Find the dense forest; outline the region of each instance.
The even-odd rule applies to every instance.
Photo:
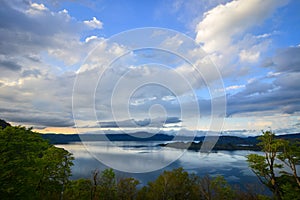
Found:
[[[102,199],[200,199],[208,200],[217,199],[299,199],[300,195],[300,181],[297,175],[296,165],[300,163],[300,151],[299,142],[294,140],[288,140],[275,137],[274,133],[268,131],[264,132],[262,136],[258,137],[258,145],[265,154],[264,156],[256,154],[251,154],[247,156],[249,166],[261,182],[267,186],[272,194],[271,196],[262,195],[256,186],[249,186],[244,189],[228,184],[222,176],[212,177],[208,175],[204,177],[199,177],[193,174],[190,174],[182,168],[173,169],[172,171],[165,171],[155,180],[142,187],[137,179],[130,177],[116,177],[115,172],[111,169],[107,169],[101,172],[96,169],[91,174],[91,179],[86,179],[70,180],[73,157],[68,151],[56,147],[41,137],[41,134],[34,132],[30,129],[20,126],[14,127],[1,122],[0,133],[0,199],[87,199],[91,200]]]

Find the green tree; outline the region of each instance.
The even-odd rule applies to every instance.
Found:
[[[117,187],[117,199],[122,200],[131,200],[135,199],[137,192],[137,188],[136,188],[139,183],[139,181],[133,178],[122,178],[118,180]]]
[[[300,189],[300,180],[297,174],[297,170],[296,165],[299,165],[300,163],[300,143],[298,142],[291,143],[291,142],[287,140],[283,142],[281,154],[280,152],[278,156],[277,156],[285,165],[289,167],[292,173],[293,178],[294,177],[297,184]],[[288,174],[284,171],[281,173],[286,174]]]
[[[41,138],[40,134],[20,126],[16,127],[7,126],[5,129],[0,128],[0,193],[1,199],[46,199],[51,196],[54,198],[59,198],[62,191],[64,183],[66,182],[70,174],[70,167],[72,164],[72,157],[67,151],[57,148],[50,144],[45,140]],[[42,195],[47,193],[47,196]]]
[[[212,178],[208,176],[203,176],[205,177],[200,178],[198,183],[201,199],[210,200],[216,200],[220,199],[227,200],[235,199],[235,195],[236,196],[234,191],[224,178],[225,177],[219,176]]]
[[[149,184],[149,188],[147,194],[147,198],[150,199],[164,199],[162,200],[169,199],[195,199],[197,198],[197,194],[195,194],[194,190],[190,189],[195,186],[195,183],[192,178],[191,180],[189,174],[182,169],[184,168],[178,168],[171,171],[165,171],[155,180],[157,181],[151,182]]]
[[[113,169],[106,169],[102,171],[98,181],[97,186],[96,196],[104,200],[111,200],[116,199],[117,192],[116,189],[116,178]]]
[[[0,190],[0,194],[1,198],[8,199],[29,199],[35,192],[36,186],[39,181],[39,177],[36,171],[37,167],[40,163],[40,159],[48,148],[49,144],[41,138],[38,134],[33,132],[29,129],[22,127],[7,127],[4,129],[0,129],[0,157],[1,155],[0,164],[0,181],[1,185]]]
[[[284,173],[283,175],[282,175],[278,178],[280,187],[282,191],[283,195],[282,194],[282,199],[286,200],[295,199],[300,199],[300,188],[295,180],[293,176]]]
[[[91,191],[92,191],[92,184],[91,180],[85,179],[79,179],[77,180],[69,181],[65,188],[64,197],[65,200],[79,200],[77,199],[84,200],[89,200],[93,199]]]
[[[38,187],[38,191],[40,191],[40,197],[44,197],[47,196],[51,197],[51,194],[59,194],[61,200],[65,187],[69,180],[68,179],[71,174],[71,168],[70,168],[73,164],[72,162],[73,158],[71,154],[67,151],[61,148],[58,148],[54,146],[50,146],[44,153],[43,157],[40,160],[40,165],[39,169],[40,181]]]
[[[251,169],[257,176],[261,182],[269,188],[277,199],[282,199],[282,192],[279,185],[277,177],[275,173],[275,169],[280,169],[284,166],[281,164],[276,163],[276,161],[277,155],[283,144],[283,142],[284,141],[275,139],[275,135],[273,132],[269,131],[265,131],[262,136],[261,136],[257,139],[261,141],[258,144],[261,148],[265,155],[263,156],[256,154],[251,154],[247,156],[247,160]]]
[[[280,184],[283,194],[283,199],[295,199],[299,198],[300,194],[300,182],[299,178],[297,174],[297,170],[296,165],[300,165],[300,143],[298,142],[292,142],[288,140],[284,140],[281,152],[277,156],[284,164],[286,166],[291,170],[289,171],[281,171],[281,175],[282,174],[279,178]]]

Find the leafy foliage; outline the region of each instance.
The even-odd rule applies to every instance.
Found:
[[[294,142],[292,143],[288,141],[284,141],[282,144],[282,149],[281,153],[277,156],[287,167],[289,167],[292,173],[292,174],[300,189],[300,180],[298,176],[297,177],[297,172],[296,165],[299,165],[300,163],[300,142]],[[284,171],[282,171],[282,174],[288,174],[288,172]]]
[[[63,149],[58,148],[51,145],[45,140],[40,137],[40,134],[30,131],[32,130],[24,127],[16,127],[8,126],[4,129],[0,128],[0,193],[1,199],[46,199],[46,197],[53,198],[59,198],[64,186],[67,182],[68,178],[71,174],[70,167],[72,164],[72,157],[70,153]]]
[[[190,178],[188,173],[184,171],[183,172],[183,168],[177,168],[179,169],[175,169],[172,171],[166,171],[158,177],[156,181],[152,182],[149,183],[149,187],[147,195],[147,199],[192,199],[195,195],[191,189],[194,183]]]
[[[93,188],[91,180],[85,179],[77,179],[79,180],[74,180],[69,182],[66,187],[64,195],[63,199],[67,200],[77,199],[86,200],[84,199],[88,200],[92,199],[92,188]]]
[[[117,199],[122,200],[127,200],[134,199],[136,196],[137,192],[137,188],[136,188],[139,183],[139,181],[135,179],[130,177],[131,178],[123,178],[118,181],[117,186]]]
[[[288,199],[294,196],[300,196],[299,189],[300,191],[300,183],[298,175],[297,177],[296,165],[299,164],[300,158],[300,148],[299,143],[292,143],[288,140],[276,139],[274,133],[270,131],[265,131],[262,136],[258,138],[260,141],[259,145],[262,149],[265,155],[263,156],[255,154],[251,154],[247,156],[247,160],[252,171],[256,174],[260,181],[268,187],[273,193],[276,199]],[[282,176],[275,172],[283,168],[285,166],[289,167],[292,172],[292,175],[286,171],[282,170],[281,172]],[[291,179],[292,176],[295,179]]]

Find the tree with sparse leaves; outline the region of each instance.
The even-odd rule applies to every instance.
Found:
[[[300,163],[300,142],[295,142],[291,143],[291,142],[287,140],[282,142],[282,150],[280,154],[277,157],[291,170],[292,174],[293,178],[294,177],[297,184],[300,188],[300,180],[297,174],[297,170],[296,165],[299,165]],[[282,173],[287,174],[285,173],[288,173],[283,171]]]
[[[269,131],[265,131],[262,136],[261,136],[257,139],[261,141],[258,144],[261,148],[265,155],[264,156],[256,154],[251,154],[247,156],[247,160],[251,169],[257,176],[261,182],[269,188],[277,199],[282,199],[282,192],[279,187],[278,180],[275,173],[275,169],[280,169],[283,167],[282,164],[278,164],[275,162],[277,157],[276,157],[282,145],[282,141],[280,140],[275,140],[275,135],[273,132]]]
[[[265,131],[261,137],[257,138],[261,141],[258,144],[261,148],[264,153],[264,156],[256,154],[251,154],[247,156],[247,160],[252,171],[256,174],[260,181],[268,187],[273,193],[276,199],[289,199],[292,197],[300,196],[300,183],[299,178],[297,174],[297,170],[296,165],[299,164],[300,158],[300,147],[299,143],[281,139],[276,139],[274,133],[270,131]],[[291,174],[288,172],[283,170],[285,165],[291,170]]]

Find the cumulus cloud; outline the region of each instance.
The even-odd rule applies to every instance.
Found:
[[[258,52],[246,51],[248,50],[242,50],[239,55],[241,61],[243,62],[247,61],[245,62],[254,62],[258,61],[258,60],[260,53]]]
[[[91,42],[87,45],[83,42],[81,42],[80,33],[89,30],[93,27],[88,27],[84,22],[78,21],[74,18],[70,16],[66,10],[56,12],[52,12],[42,4],[19,2],[17,7],[7,1],[3,1],[1,8],[0,16],[2,20],[0,23],[1,28],[0,37],[1,39],[0,54],[12,57],[18,56],[19,61],[23,63],[25,58],[35,57],[40,56],[41,51],[45,51],[53,58],[63,62],[67,65],[74,65],[86,56],[87,52],[96,44]],[[43,13],[32,15],[32,13],[27,13],[31,8]],[[97,24],[98,20],[93,20],[91,23]]]
[[[40,14],[44,11],[48,10],[44,5],[44,4],[33,3],[29,6],[31,7],[27,10],[25,11],[28,13],[32,15]]]
[[[90,36],[86,38],[85,41],[86,43],[98,38],[97,36]]]
[[[277,9],[287,4],[288,1],[256,0],[252,1],[242,0],[237,0],[217,5],[204,13],[202,19],[198,18],[198,22],[195,28],[197,42],[203,45],[204,50],[209,53],[212,60],[218,67],[224,78],[231,77],[233,73],[237,76],[244,76],[250,72],[253,65],[259,63],[261,59],[269,49],[272,41],[271,35],[276,33],[262,33],[258,34],[253,32],[260,30],[260,25],[264,24],[269,19],[276,13]]]
[[[128,52],[128,46],[135,44],[121,45],[117,43],[107,43],[106,39],[87,34],[86,31],[103,28],[103,23],[96,18],[82,22],[75,19],[65,10],[57,12],[52,11],[44,5],[25,1],[16,4],[4,0],[0,10],[0,70],[0,115],[12,122],[45,127],[50,126],[61,127],[74,127],[72,112],[78,121],[77,126],[95,123],[97,117],[103,127],[109,128],[126,127],[131,128],[136,126],[147,127],[175,126],[180,123],[180,129],[189,123],[193,125],[194,121],[185,120],[195,118],[195,105],[200,106],[200,119],[213,115],[210,108],[215,107],[208,98],[195,97],[193,92],[201,90],[218,78],[208,61],[205,53],[200,49],[183,48],[182,53],[186,54],[200,67],[200,72],[178,57],[151,50],[140,52]],[[270,43],[270,32],[256,35],[246,32],[266,20],[279,7],[287,1],[249,1],[241,0],[225,3],[214,8],[211,3],[202,19],[197,18],[197,41],[204,44],[205,49],[213,52],[212,59],[222,64],[219,68],[224,78],[235,78],[248,70],[240,71],[235,69],[245,64],[257,64]],[[299,46],[279,50],[274,56],[265,60],[262,67],[269,72],[246,83],[230,83],[225,89],[234,93],[228,95],[228,116],[232,117],[250,113],[255,115],[277,113],[292,115],[300,111],[298,103],[299,95],[298,89],[299,65]],[[181,37],[175,34],[163,41],[159,41],[161,45],[175,50],[185,45]],[[78,70],[82,60],[91,49],[95,50],[91,59]],[[209,91],[211,97],[217,98],[218,91]],[[187,4],[177,0],[176,9]],[[119,115],[114,118],[113,108]],[[186,116],[181,116],[181,109],[185,111]],[[75,99],[72,106],[72,89]],[[148,40],[149,35],[145,34],[144,40]],[[162,63],[158,65],[146,63]],[[77,84],[73,86],[75,79]],[[157,85],[150,83],[162,83]],[[111,63],[114,58],[118,59]],[[81,38],[83,32],[85,37]]]
[[[227,112],[229,116],[237,114],[258,112],[261,113],[267,113],[267,115],[276,113],[283,114],[292,114],[300,112],[299,100],[300,96],[299,90],[298,81],[300,75],[299,71],[298,56],[294,57],[299,50],[298,47],[290,47],[288,48],[282,49],[276,54],[268,60],[269,65],[264,65],[262,66],[278,72],[272,72],[272,71],[257,79],[253,79],[246,84],[244,89],[233,95],[229,95],[227,99],[228,101]]]
[[[80,35],[81,31],[90,30],[83,22],[78,21],[70,16],[66,10],[55,12],[49,10],[45,5],[23,1],[2,1],[0,11],[0,39],[1,43],[0,48],[0,101],[1,107],[6,108],[1,110],[1,116],[9,121],[17,123],[23,123],[28,125],[43,126],[56,126],[61,127],[74,125],[72,114],[72,89],[76,74],[66,67],[78,64],[96,44],[95,42],[91,41],[87,43],[81,41]],[[57,64],[61,62],[65,64]]]
[[[85,24],[90,27],[96,29],[102,29],[103,27],[103,23],[100,21],[95,17],[93,17],[92,20],[88,20],[84,21],[84,25]]]
[[[20,78],[20,82],[15,84],[6,84],[0,88],[1,93],[0,98],[0,104],[7,109],[1,111],[2,116],[12,122],[23,122],[29,125],[58,126],[62,127],[65,126],[73,126],[71,103],[72,87],[75,75],[69,77],[65,74],[59,77],[41,76],[30,75],[30,73],[39,73],[38,71],[28,72],[25,78]]]
[[[259,0],[248,1],[246,0],[238,0],[219,5],[205,13],[202,21],[197,25],[196,30],[197,34],[196,39],[197,42],[204,43],[204,49],[210,52],[218,50],[223,50],[230,45],[234,36],[242,34],[249,29],[261,23],[267,18],[279,7],[286,4],[287,1]]]

